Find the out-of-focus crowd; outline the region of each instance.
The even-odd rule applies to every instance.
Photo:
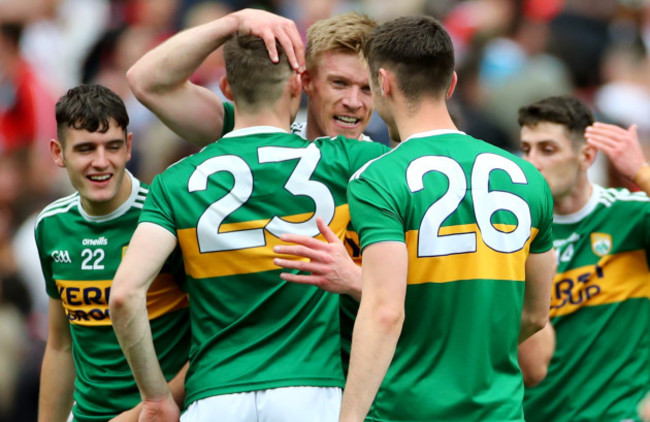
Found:
[[[572,93],[584,100],[605,120],[625,126],[638,123],[640,140],[650,150],[650,64],[647,51],[650,46],[650,2],[637,0],[404,0],[395,3],[378,0],[221,0],[0,0],[0,420],[36,421],[39,370],[47,327],[47,298],[33,238],[33,224],[40,208],[55,199],[73,191],[63,170],[55,166],[49,156],[49,140],[55,136],[54,103],[67,89],[81,83],[100,83],[112,89],[124,99],[131,119],[129,130],[134,133],[133,154],[129,169],[145,182],[181,157],[196,150],[180,139],[134,98],[125,79],[126,70],[143,54],[179,30],[221,17],[233,10],[249,7],[263,8],[293,19],[303,35],[312,22],[349,10],[357,10],[382,21],[401,15],[429,14],[441,20],[453,38],[457,54],[458,90],[449,103],[462,131],[512,151],[518,150],[517,108],[550,95]],[[192,80],[218,92],[218,80],[224,73],[222,56],[218,50],[198,70]],[[592,179],[602,185],[621,185],[623,181],[601,157]],[[380,119],[374,115],[368,130],[373,139],[388,143],[388,134]]]

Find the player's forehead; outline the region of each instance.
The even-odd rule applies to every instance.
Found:
[[[78,128],[69,126],[64,129],[63,133],[66,146],[72,146],[83,143],[91,143],[98,144],[111,142],[124,141],[126,140],[126,130],[118,125],[115,119],[111,118],[107,130],[103,131],[99,128],[95,131],[90,131],[82,127]]]
[[[323,77],[341,76],[352,80],[367,81],[368,77],[367,67],[357,52],[334,51],[326,51],[319,55],[315,63],[315,72],[319,75]]]
[[[526,125],[521,128],[520,135],[522,143],[533,144],[548,142],[550,142],[569,147],[571,146],[571,141],[567,130],[565,126],[554,122],[540,122],[534,125]]]

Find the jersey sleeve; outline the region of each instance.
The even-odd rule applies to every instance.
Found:
[[[45,282],[45,288],[48,296],[54,299],[60,299],[60,295],[55,282],[53,278],[51,266],[51,261],[45,250],[43,234],[44,235],[42,224],[44,224],[43,219],[35,225],[34,233],[41,267]]]
[[[223,120],[223,127],[222,132],[220,137],[222,137],[226,134],[232,131],[234,127],[234,107],[232,103],[228,102],[223,102],[224,113]]]
[[[530,250],[531,253],[542,253],[551,249],[553,245],[552,236],[553,210],[553,201],[550,189],[546,181],[540,176],[541,181],[540,181],[542,197],[540,203],[539,210],[539,217],[534,225],[539,230],[531,243]]]
[[[368,245],[379,242],[392,241],[405,242],[404,228],[393,197],[381,187],[364,178],[352,178],[348,186],[348,200],[352,224],[358,233],[362,251]]]
[[[176,236],[176,226],[171,201],[164,187],[164,181],[165,171],[155,177],[152,183],[139,219],[139,223],[146,222],[155,224],[167,230]]]

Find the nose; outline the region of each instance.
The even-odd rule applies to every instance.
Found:
[[[528,152],[523,154],[523,158],[527,161],[531,163],[538,171],[541,171],[541,163],[538,154],[535,153],[534,149],[532,149]]]
[[[106,150],[102,147],[98,147],[100,148],[97,148],[93,157],[93,161],[92,162],[93,167],[100,169],[104,169],[109,166],[107,165],[109,164]]]
[[[343,99],[343,105],[352,110],[356,110],[362,107],[363,104],[361,100],[361,92],[360,88],[356,86],[352,86],[347,91]]]

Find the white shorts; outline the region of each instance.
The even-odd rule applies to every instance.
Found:
[[[270,389],[241,393],[218,395],[198,400],[192,403],[179,419],[182,422],[337,422],[339,417],[342,395],[342,389],[337,387],[302,387],[287,387]]]

